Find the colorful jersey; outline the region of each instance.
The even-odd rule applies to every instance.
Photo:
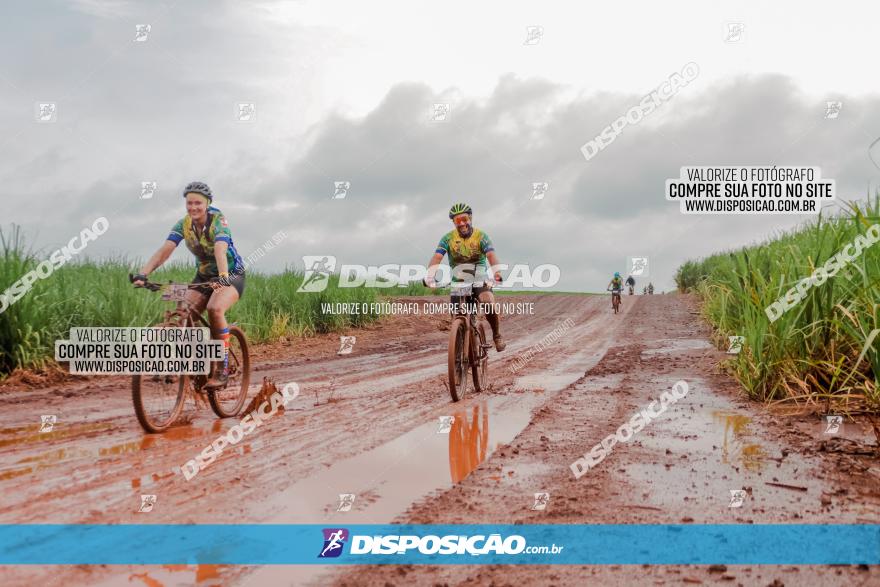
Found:
[[[214,249],[215,243],[220,241],[228,243],[227,255],[228,272],[240,272],[243,266],[242,260],[234,246],[227,221],[220,210],[210,206],[204,231],[198,232],[193,225],[192,218],[188,215],[176,223],[172,229],[167,239],[178,245],[184,239],[188,248],[196,257],[199,274],[207,278],[219,276],[219,271],[214,255]]]
[[[455,276],[455,267],[464,264],[471,264],[475,266],[474,270],[467,273],[474,273],[477,267],[489,267],[485,255],[495,249],[492,242],[487,234],[473,227],[471,234],[467,237],[462,237],[455,228],[442,237],[435,252],[442,255],[449,253],[449,262],[453,275],[453,281],[458,282],[464,281]]]
[[[612,278],[611,282],[610,283],[612,289],[622,289],[622,283],[620,278]]]

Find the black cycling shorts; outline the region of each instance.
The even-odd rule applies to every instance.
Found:
[[[239,273],[231,273],[229,279],[230,285],[235,288],[239,295],[239,300],[243,296],[243,292],[245,288],[245,276],[244,272]],[[214,276],[206,276],[202,275],[197,272],[191,283],[200,283],[209,282]],[[210,286],[206,285],[195,289],[203,294],[210,296],[214,291]]]

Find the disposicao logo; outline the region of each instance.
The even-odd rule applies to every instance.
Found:
[[[349,530],[342,528],[322,529],[324,539],[323,548],[317,558],[333,558],[338,557],[342,554],[344,545],[349,537]]]

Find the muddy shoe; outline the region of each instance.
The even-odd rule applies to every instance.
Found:
[[[506,348],[506,344],[500,334],[492,338],[495,345],[496,351],[501,352]]]

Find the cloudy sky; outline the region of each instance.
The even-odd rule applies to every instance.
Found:
[[[190,180],[210,183],[244,256],[281,229],[290,236],[258,264],[266,272],[301,263],[302,255],[335,255],[341,263],[425,263],[450,224],[445,213],[455,200],[472,204],[475,224],[490,234],[503,263],[559,264],[562,277],[557,289],[598,291],[629,256],[649,256],[652,281],[670,289],[675,268],[686,259],[755,242],[808,219],[804,216],[685,216],[663,196],[664,181],[685,165],[797,165],[822,167],[823,176],[835,179],[841,200],[859,200],[880,183],[880,170],[872,164],[867,147],[880,135],[880,100],[872,75],[878,9],[861,2],[614,3],[464,2],[268,2],[87,0],[33,3],[21,0],[0,6],[0,224],[21,224],[31,244],[48,253],[103,215],[111,229],[88,249],[89,256],[149,257],[184,211],[180,190]],[[690,61],[699,65],[699,77],[588,162],[579,148]],[[34,104],[56,103],[56,122],[37,122]],[[446,122],[429,120],[434,103],[451,105]],[[238,121],[239,103],[255,103],[255,120]],[[142,181],[158,182],[154,198],[139,199]],[[824,118],[829,99],[844,104],[837,119]],[[351,182],[345,199],[333,199],[334,181]],[[741,40],[729,43],[728,22],[743,24]],[[550,184],[544,199],[532,199],[533,182]],[[146,41],[134,42],[137,24],[151,25]],[[529,26],[543,27],[538,42],[526,43]],[[183,246],[173,258],[190,261]]]

